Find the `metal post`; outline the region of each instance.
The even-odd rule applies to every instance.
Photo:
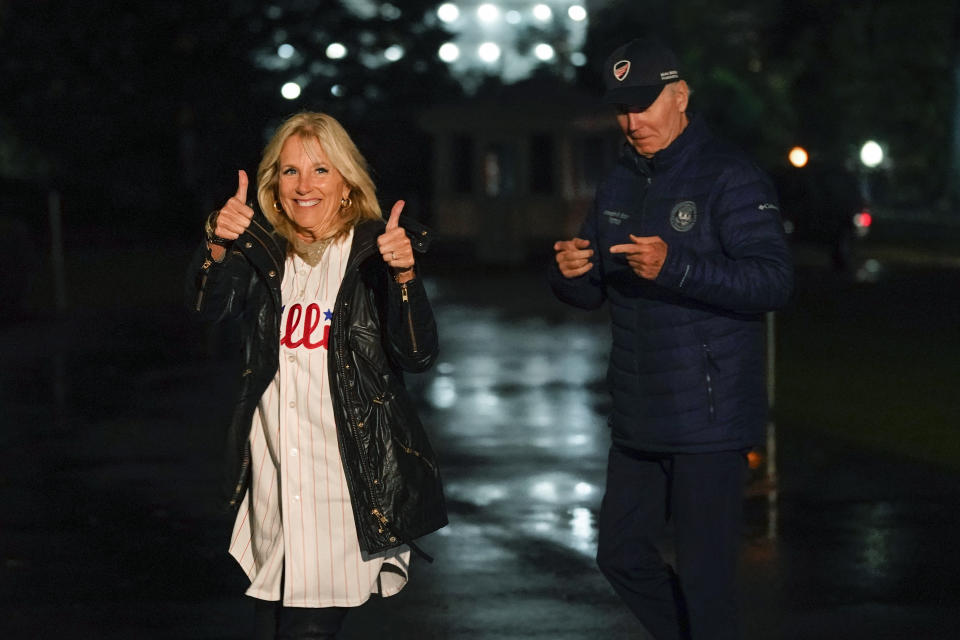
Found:
[[[48,194],[48,208],[50,227],[50,250],[54,295],[54,308],[58,318],[62,318],[67,307],[66,294],[62,221],[61,197],[58,191],[52,189]],[[56,407],[61,408],[65,406],[67,393],[66,386],[66,366],[65,355],[59,348],[53,355],[53,369],[52,392],[54,402]]]
[[[62,224],[61,196],[57,190],[51,190],[48,195],[48,206],[50,225],[51,262],[54,290],[54,305],[58,314],[65,312],[67,305],[66,294]]]
[[[775,312],[768,312],[765,314],[766,326],[766,375],[768,402],[768,406],[772,408],[775,406],[776,376],[775,375],[776,347],[775,340]]]
[[[767,536],[771,539],[776,537],[778,522],[778,499],[776,453],[776,423],[773,419],[767,423],[766,438],[766,474],[768,513]],[[765,316],[766,324],[766,373],[768,404],[772,412],[775,406],[776,390],[776,329],[774,312],[767,312]]]
[[[775,312],[766,312],[766,377],[768,401],[768,405],[772,411],[776,405],[776,369]],[[773,483],[776,479],[776,428],[775,423],[772,419],[768,424],[766,443],[766,468],[768,482]]]

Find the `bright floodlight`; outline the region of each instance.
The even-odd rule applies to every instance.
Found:
[[[860,152],[860,158],[862,163],[869,168],[874,168],[878,166],[882,163],[884,157],[884,153],[881,147],[877,142],[870,140],[863,145]]]
[[[281,89],[281,95],[285,98],[289,100],[293,100],[300,96],[301,92],[301,87],[297,83],[293,82],[288,82],[283,85]]]
[[[449,3],[444,3],[438,7],[437,12],[438,17],[445,23],[451,23],[455,21],[459,18],[460,12],[456,5]]]
[[[477,10],[477,15],[480,20],[487,23],[494,22],[499,16],[500,11],[496,6],[490,3],[484,3],[479,6]]]
[[[508,24],[515,25],[520,24],[523,19],[522,15],[519,11],[511,10],[506,12],[505,16],[505,20]]]
[[[542,4],[536,4],[533,9],[533,14],[536,19],[542,22],[545,22],[550,20],[552,16],[552,12],[549,6]]]
[[[289,44],[282,44],[278,49],[277,54],[280,58],[285,59],[289,59],[294,55],[295,51],[294,47]]]
[[[581,67],[585,65],[587,61],[586,55],[581,52],[575,52],[570,55],[570,61],[574,66]]]
[[[568,10],[568,15],[571,20],[578,22],[585,20],[587,16],[586,10],[583,6],[579,5],[571,5]]]
[[[438,55],[442,61],[449,63],[456,61],[459,58],[460,54],[459,48],[454,44],[449,42],[442,45],[441,46],[438,51]]]
[[[800,168],[805,166],[808,161],[808,155],[805,149],[798,146],[791,149],[788,155],[788,159],[793,166]]]
[[[345,94],[345,89],[341,84],[336,84],[331,87],[330,92],[333,96],[337,97],[341,97]]]
[[[496,44],[492,42],[486,42],[481,44],[477,52],[478,56],[486,63],[491,63],[495,62],[499,59],[501,52],[500,47]]]
[[[329,58],[334,59],[340,59],[346,56],[347,51],[346,47],[342,43],[334,42],[329,45],[326,49],[326,54]]]
[[[537,58],[542,61],[548,61],[554,58],[555,53],[553,47],[546,43],[542,43],[535,46],[534,53]]]
[[[396,44],[387,48],[384,52],[384,56],[387,60],[391,62],[395,62],[401,59],[405,52],[402,46]]]

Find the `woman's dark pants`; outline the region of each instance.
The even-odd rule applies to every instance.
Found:
[[[283,607],[280,602],[255,600],[255,629],[254,640],[310,640],[333,639],[339,631],[349,608],[341,607],[313,608]]]

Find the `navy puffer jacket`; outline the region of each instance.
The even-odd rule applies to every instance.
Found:
[[[793,272],[773,187],[767,178],[746,156],[715,138],[700,118],[695,118],[672,144],[648,161],[627,146],[617,165],[600,186],[580,233],[595,251],[591,272],[571,280],[563,277],[554,263],[549,276],[553,291],[563,302],[591,310],[609,300],[612,323],[612,345],[607,380],[614,401],[610,422],[614,443],[639,451],[689,453],[743,449],[762,443],[767,411],[763,349],[763,312],[783,307],[792,292]],[[630,269],[622,255],[610,254],[610,246],[629,242],[628,234],[660,237],[669,245],[664,266],[655,281],[643,280]]]

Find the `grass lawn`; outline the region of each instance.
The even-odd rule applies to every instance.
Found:
[[[899,271],[871,284],[857,284],[821,274],[800,274],[794,305],[778,315],[777,423],[786,427],[818,431],[857,446],[960,471],[960,277],[960,270],[915,268]]]

